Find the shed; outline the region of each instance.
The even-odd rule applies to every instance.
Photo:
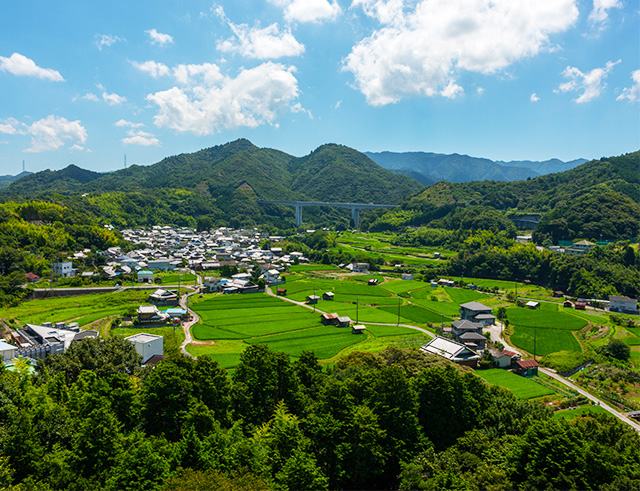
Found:
[[[317,304],[320,299],[320,297],[316,295],[310,295],[306,297],[306,303],[312,305],[313,305]]]
[[[323,313],[321,316],[321,322],[326,325],[337,325],[338,323],[338,314],[336,313]]]
[[[352,333],[355,334],[363,334],[366,330],[366,326],[359,324],[357,325],[353,325],[352,328]]]
[[[539,365],[536,360],[528,359],[526,360],[516,360],[513,365],[514,367],[514,372],[522,376],[526,377],[530,377],[534,376],[538,374],[538,369]]]
[[[329,291],[330,292],[327,292],[323,293],[323,300],[334,300],[334,293]]]
[[[286,296],[287,294],[287,289],[283,288],[277,288],[277,290],[276,292],[278,296]]]
[[[348,327],[351,325],[352,321],[349,316],[338,316],[337,320],[340,327]]]
[[[540,304],[539,302],[535,301],[529,301],[525,303],[526,307],[531,309],[535,309],[539,308]]]

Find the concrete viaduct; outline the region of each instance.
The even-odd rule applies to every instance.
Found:
[[[258,202],[264,204],[290,206],[295,208],[295,219],[297,227],[302,225],[302,209],[305,207],[328,207],[350,209],[354,228],[360,228],[360,211],[364,210],[379,209],[388,209],[397,208],[399,205],[366,203],[346,203],[334,202],[312,201],[272,201],[262,200]]]

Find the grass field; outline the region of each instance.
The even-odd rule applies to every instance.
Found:
[[[19,325],[27,323],[40,324],[44,322],[78,322],[82,327],[105,317],[121,315],[145,302],[150,291],[134,290],[127,290],[119,293],[106,293],[66,297],[57,297],[29,300],[17,306],[0,310],[0,317],[10,322],[14,322]]]
[[[299,264],[290,266],[290,272],[299,272],[320,271],[340,271],[339,267],[335,265],[319,264]]]
[[[521,399],[530,399],[544,396],[554,394],[554,391],[536,382],[534,378],[526,378],[515,374],[505,369],[497,369],[479,370],[474,372],[490,384],[499,386],[507,389],[514,393],[515,396]]]
[[[609,414],[606,410],[599,406],[589,405],[585,405],[574,408],[556,411],[552,416],[556,419],[573,419],[577,417],[594,414]]]

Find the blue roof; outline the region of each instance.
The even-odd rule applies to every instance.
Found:
[[[137,274],[149,274],[153,275],[154,273],[152,271],[148,270],[142,270],[137,272],[139,273]]]
[[[168,314],[186,314],[187,312],[187,310],[179,308],[171,308],[164,311]]]

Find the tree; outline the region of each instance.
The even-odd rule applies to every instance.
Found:
[[[609,356],[616,359],[624,361],[628,361],[630,359],[631,351],[629,346],[621,340],[616,339],[612,339],[606,346],[604,352]]]

